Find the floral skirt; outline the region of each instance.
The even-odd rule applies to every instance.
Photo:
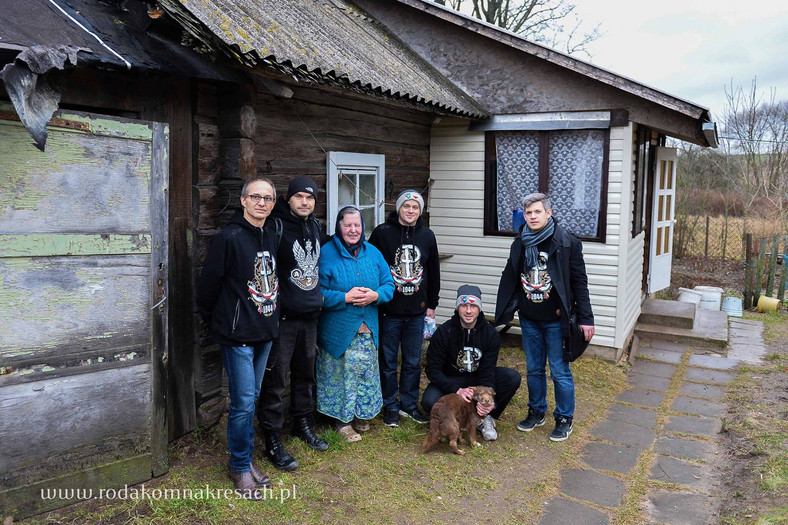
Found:
[[[316,361],[317,411],[346,423],[351,422],[355,417],[365,420],[374,418],[382,409],[382,396],[379,369],[378,353],[371,333],[362,333],[355,336],[345,353],[338,360],[322,349],[318,349]]]

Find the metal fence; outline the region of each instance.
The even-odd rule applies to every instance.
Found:
[[[701,215],[677,215],[674,227],[674,255],[679,258],[686,257],[694,257],[710,259],[725,259],[739,261],[746,261],[746,235],[750,234],[755,238],[770,237],[781,234],[783,229],[780,220],[774,220],[719,216],[714,217]]]

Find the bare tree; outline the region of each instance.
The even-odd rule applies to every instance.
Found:
[[[588,44],[601,37],[599,23],[589,31],[583,31],[581,27],[583,21],[578,18],[575,12],[576,5],[567,0],[434,0],[439,3],[460,11],[463,4],[472,4],[471,14],[475,17],[523,36],[531,40],[548,46],[568,54],[582,54],[589,58]]]
[[[757,79],[753,79],[749,92],[738,86],[725,89],[726,101],[723,113],[723,147],[728,165],[726,171],[745,196],[745,215],[749,214],[751,205],[759,198],[763,198],[777,209],[784,224],[788,226],[788,141],[788,101],[776,102],[776,90],[772,87],[767,94],[758,92]]]

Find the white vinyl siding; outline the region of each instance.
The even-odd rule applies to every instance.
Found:
[[[430,158],[432,185],[430,201],[430,226],[436,235],[440,253],[453,255],[441,261],[441,299],[437,314],[441,321],[452,315],[457,286],[467,283],[480,285],[485,313],[493,315],[499,279],[508,256],[511,237],[483,236],[484,201],[484,168],[485,132],[467,132],[468,122],[457,119],[445,119],[433,127]],[[631,143],[632,125],[625,127],[611,128],[609,157],[606,243],[584,242],[583,248],[587,269],[592,306],[595,315],[596,333],[592,344],[621,349],[640,311],[642,260],[642,235],[631,240],[630,231],[632,208],[632,147]],[[620,268],[620,261],[627,261],[626,267]],[[625,171],[628,175],[625,181],[622,175]]]

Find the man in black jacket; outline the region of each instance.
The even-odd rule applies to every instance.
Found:
[[[433,232],[422,223],[421,215],[424,209],[424,198],[414,190],[405,190],[399,196],[396,203],[396,211],[389,214],[387,221],[374,229],[369,240],[383,255],[390,268],[395,284],[394,299],[380,306],[380,363],[381,383],[384,407],[384,422],[387,426],[398,427],[399,416],[408,417],[421,424],[429,422],[418,409],[418,398],[421,369],[420,364],[425,315],[434,318],[439,299],[440,283],[440,270],[437,243]],[[397,380],[397,368],[400,346],[402,363],[399,384]]]
[[[272,342],[278,335],[278,307],[279,281],[276,271],[276,239],[274,234],[265,230],[264,225],[274,205],[275,193],[273,183],[267,179],[252,179],[243,186],[240,199],[242,207],[223,230],[213,238],[204,265],[197,290],[196,301],[202,318],[219,344],[227,377],[230,402],[227,426],[228,447],[230,452],[230,477],[239,493],[247,499],[262,499],[259,487],[271,486],[271,481],[253,464],[254,432],[253,423],[255,408]]]
[[[292,434],[301,439],[310,447],[319,451],[328,450],[328,444],[314,433],[312,424],[317,325],[323,300],[319,284],[318,263],[322,235],[318,221],[313,216],[317,186],[310,177],[300,176],[290,181],[285,198],[278,199],[266,227],[280,236],[277,258],[279,279],[281,289],[279,337],[274,341],[258,405],[258,419],[266,437],[266,456],[277,468],[287,471],[295,470],[298,466],[296,459],[285,450],[281,441],[281,433],[284,422],[282,399],[289,373],[290,381],[290,412],[293,417]]]
[[[432,337],[427,352],[426,373],[430,383],[424,391],[421,403],[423,408],[429,413],[433,405],[445,394],[456,393],[469,403],[472,399],[474,386],[489,386],[496,392],[495,407],[491,410],[478,404],[477,413],[484,418],[479,427],[485,440],[496,440],[497,434],[493,418],[498,419],[520,386],[521,376],[516,370],[497,366],[501,338],[494,327],[487,322],[482,313],[481,291],[478,287],[465,284],[459,287],[457,293],[456,310],[452,318],[441,325]]]
[[[518,430],[527,432],[545,424],[546,400],[546,361],[549,361],[551,378],[554,384],[556,407],[553,413],[556,425],[549,438],[554,441],[565,441],[571,433],[575,404],[574,383],[569,364],[563,360],[563,339],[569,335],[569,315],[575,315],[587,341],[595,334],[594,317],[591,307],[581,240],[559,225],[553,217],[549,198],[543,193],[533,193],[524,198],[524,216],[526,221],[519,235],[512,244],[508,261],[503,271],[499,286],[494,325],[508,324],[518,310],[527,365],[527,383],[529,394],[529,406],[527,418],[518,424]]]

